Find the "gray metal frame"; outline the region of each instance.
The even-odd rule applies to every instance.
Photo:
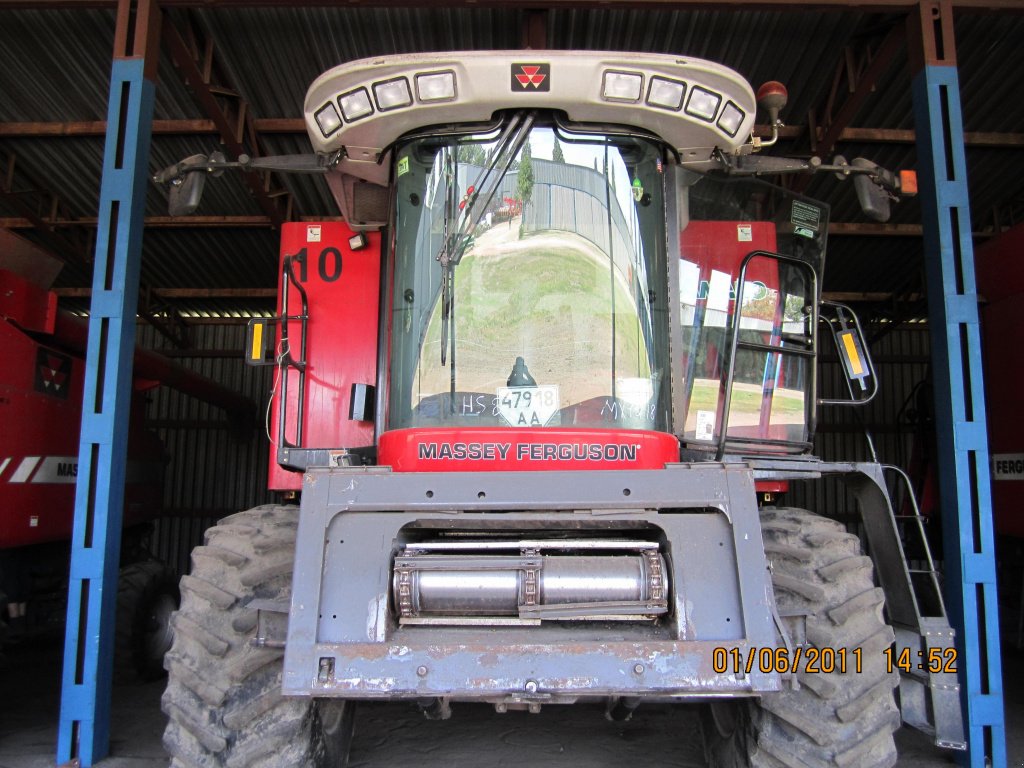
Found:
[[[747,658],[750,650],[789,645],[775,606],[760,528],[754,480],[814,481],[828,475],[840,476],[857,499],[865,536],[897,638],[896,649],[909,648],[914,659],[927,658],[929,649],[952,647],[954,635],[947,622],[935,573],[914,584],[881,465],[869,463],[829,463],[810,458],[752,458],[725,462],[676,463],[658,471],[395,473],[384,467],[312,469],[305,474],[285,656],[283,690],[286,695],[355,699],[444,698],[531,705],[624,695],[662,700],[759,694],[780,689],[785,676],[753,666],[748,674],[714,671],[716,648]],[[609,533],[644,532],[660,545],[670,573],[669,617],[661,621],[603,627],[481,626],[399,625],[391,596],[392,562],[400,547],[427,531],[530,533],[547,530]],[[900,701],[905,722],[932,734],[940,746],[964,748],[963,726],[955,675],[920,671],[901,676]],[[261,618],[258,644],[280,645],[280,632],[269,631],[271,620]]]
[[[749,695],[780,689],[781,676],[755,668],[748,674],[714,673],[712,661],[715,648],[738,648],[745,659],[748,648],[776,648],[778,635],[750,467],[710,463],[673,465],[662,471],[516,473],[393,473],[383,468],[313,469],[305,474],[284,670],[284,694],[358,699],[444,697],[500,702],[571,702],[580,698],[625,695],[663,698]],[[665,622],[598,628],[398,626],[390,599],[392,562],[398,543],[412,529],[494,530],[647,531],[662,544],[671,577],[671,618]]]

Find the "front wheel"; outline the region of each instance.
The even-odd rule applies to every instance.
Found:
[[[192,573],[181,580],[182,608],[173,616],[174,644],[164,659],[169,681],[161,703],[169,719],[163,742],[172,759],[171,768],[291,768],[295,766],[344,766],[353,730],[352,703],[285,697],[281,694],[283,650],[253,647],[257,618],[253,600],[287,601],[290,596],[298,512],[295,506],[263,506],[225,518],[206,533],[204,545],[192,551]]]
[[[805,510],[790,508],[765,508],[760,517],[776,602],[793,639],[805,638],[805,649],[831,649],[849,659],[844,673],[837,665],[831,672],[809,671],[804,664],[797,678],[800,686],[752,699],[722,702],[707,706],[703,726],[709,765],[724,768],[849,768],[889,768],[898,759],[892,734],[902,722],[892,694],[899,676],[887,669],[884,653],[895,637],[883,617],[883,591],[874,585],[872,561],[862,554],[859,539],[838,523]]]

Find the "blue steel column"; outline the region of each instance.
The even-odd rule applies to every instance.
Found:
[[[1006,758],[991,492],[974,261],[958,79],[955,61],[951,3],[943,2],[922,2],[910,21],[909,43],[914,69],[912,86],[918,151],[933,370],[944,549],[945,592],[951,622],[957,633],[959,677],[968,733],[969,765],[1006,766]]]
[[[144,210],[155,86],[155,61],[158,49],[154,37],[160,14],[153,3],[120,0],[118,10],[101,189],[90,316],[72,546],[57,759],[60,765],[77,758],[80,766],[89,766],[109,753],[110,700],[114,628],[126,463],[126,450],[132,382],[131,373],[137,307]]]

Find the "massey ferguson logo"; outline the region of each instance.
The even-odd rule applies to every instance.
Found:
[[[517,64],[512,64],[511,73],[511,86],[513,91],[539,91],[546,92],[550,91],[550,64]]]
[[[37,354],[36,374],[34,385],[35,390],[62,399],[67,399],[72,369],[72,362],[71,358],[44,348],[39,348]]]

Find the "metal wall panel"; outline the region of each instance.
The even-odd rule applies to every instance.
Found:
[[[274,368],[254,368],[244,364],[245,324],[203,324],[191,326],[194,354],[180,357],[167,340],[149,325],[139,325],[139,344],[174,356],[175,361],[249,397],[257,405],[256,428],[236,436],[221,410],[162,385],[148,392],[147,421],[164,443],[167,463],[163,499],[165,513],[156,524],[152,545],[155,555],[182,573],[187,571],[190,549],[201,542],[204,530],[225,515],[275,500],[266,487],[269,444],[265,428],[266,406],[273,383]]]
[[[925,418],[916,399],[923,387],[925,396],[930,395],[930,387],[926,385],[929,363],[929,340],[927,326],[922,323],[911,325],[886,335],[870,346],[878,377],[879,391],[874,400],[864,406],[830,407],[821,409],[815,444],[815,454],[823,459],[837,461],[849,460],[870,461],[872,457],[865,430],[871,434],[878,460],[884,464],[894,464],[908,471],[914,459],[915,433],[920,418]],[[827,480],[803,488],[794,486],[787,503],[843,518],[857,513],[852,498],[837,480]],[[829,340],[822,339],[822,361],[819,368],[819,396],[845,396],[842,370]],[[928,446],[917,444],[918,449],[928,450]]]

